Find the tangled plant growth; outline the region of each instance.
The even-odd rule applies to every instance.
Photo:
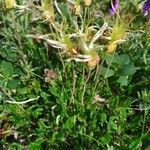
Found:
[[[61,49],[61,53],[68,57],[68,60],[73,60],[77,61],[86,62],[87,67],[92,68],[99,64],[100,60],[98,53],[95,51],[99,50],[104,54],[105,52],[104,47],[105,45],[100,44],[100,40],[104,39],[110,41],[107,47],[107,53],[112,53],[114,52],[116,48],[118,43],[120,43],[125,40],[126,30],[125,20],[121,21],[121,20],[120,16],[117,17],[114,25],[111,29],[111,26],[110,28],[106,20],[103,16],[98,16],[100,17],[93,16],[95,18],[92,18],[92,14],[89,10],[88,6],[90,6],[92,2],[84,2],[83,6],[88,7],[84,9],[80,8],[82,7],[79,2],[77,2],[69,1],[66,6],[66,10],[68,15],[68,19],[59,7],[57,2],[55,0],[54,5],[52,2],[48,1],[43,1],[40,8],[43,12],[43,16],[45,19],[49,24],[51,28],[50,35],[28,35],[26,36],[38,39],[42,39],[44,40],[53,47],[59,49]],[[60,15],[58,16],[62,18],[56,21],[55,15]],[[96,23],[96,19],[99,19],[101,23],[100,24]],[[54,6],[56,10],[56,14],[55,14],[54,10]],[[70,8],[71,6],[72,4],[72,8]],[[104,33],[105,31],[105,35],[104,37]]]
[[[150,97],[149,86],[150,59],[149,51],[150,47],[149,24],[150,1],[130,1],[126,2],[117,0],[108,1],[86,0],[69,0],[65,1],[49,0],[43,0],[39,1],[29,0],[18,1],[12,0],[6,0],[1,2],[0,13],[0,25],[1,29],[0,34],[1,49],[0,54],[0,98],[1,122],[0,135],[1,139],[0,146],[4,149],[90,149],[149,149],[150,145],[149,134],[149,101]]]

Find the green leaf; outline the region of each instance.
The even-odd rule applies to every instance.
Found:
[[[22,148],[22,146],[21,145],[17,143],[14,143],[10,145],[9,149],[12,150],[21,150]]]
[[[57,97],[60,97],[60,93],[58,91],[57,87],[54,87],[50,86],[49,89],[52,94]]]
[[[117,130],[118,126],[117,128],[117,125],[115,121],[115,117],[111,116],[110,118],[108,128],[109,126],[109,131]]]
[[[1,101],[3,96],[2,92],[0,92],[0,101]]]
[[[66,122],[63,126],[64,129],[71,129],[73,127],[74,123],[74,117],[69,117],[71,118],[68,118]]]
[[[61,132],[58,132],[55,136],[57,140],[61,140],[61,142],[64,138],[64,133],[60,131]]]
[[[102,66],[101,70],[100,70],[102,75],[106,78],[113,76],[115,74],[114,70],[103,67]]]
[[[124,65],[129,64],[130,60],[129,56],[127,54],[123,54],[119,56],[118,57],[118,63],[117,61],[115,62],[121,65]]]
[[[117,96],[115,96],[109,99],[109,104],[110,108],[114,109],[114,108],[118,107],[119,103],[119,97]]]
[[[110,63],[115,63],[119,65],[124,65],[129,64],[130,60],[129,56],[126,54],[119,55],[117,54],[112,55],[108,54],[105,59],[106,59],[107,66],[108,65],[110,65]]]
[[[26,87],[22,87],[24,88],[18,88],[17,91],[19,94],[27,94],[28,92],[28,88]]]
[[[112,146],[107,145],[107,150],[114,150],[114,147]]]
[[[16,89],[17,86],[19,82],[19,80],[18,80],[12,79],[14,80],[9,80],[7,83],[7,87],[10,89]]]
[[[119,75],[122,76],[128,76],[134,74],[136,71],[137,70],[132,63],[128,63],[130,64],[124,65],[118,70]]]
[[[63,15],[64,16],[68,19],[69,18],[69,14],[68,10],[67,5],[62,3],[60,6],[60,9]]]
[[[114,55],[107,54],[106,59],[105,57],[106,63],[107,65],[111,65],[109,64],[117,62],[117,64],[119,60],[117,59],[119,59],[118,56],[119,58],[118,54],[114,54]]]
[[[129,145],[129,150],[134,150],[138,149],[140,143],[140,139],[133,139]]]
[[[13,67],[11,63],[10,62],[2,61],[0,67],[1,72],[3,75],[3,76],[7,78],[8,77],[12,76],[13,74]]]
[[[145,89],[141,91],[141,95],[140,93],[138,94],[140,99],[148,103],[150,103],[150,91],[147,89]]]
[[[121,86],[126,86],[128,83],[128,77],[126,76],[120,76],[117,82],[120,83]]]
[[[6,82],[6,80],[2,79],[4,80],[0,80],[0,87],[4,87]]]
[[[106,113],[102,113],[101,116],[101,121],[102,127],[103,125],[106,121],[107,117]]]
[[[101,144],[109,144],[112,139],[112,138],[111,134],[107,133],[102,137],[98,139],[103,143]]]
[[[149,146],[144,150],[150,150],[150,146]]]
[[[7,58],[7,60],[12,61],[13,61],[13,62],[17,60],[17,58],[16,49],[15,51],[12,47],[11,49],[7,48],[5,50],[4,48],[2,52],[1,50],[1,55],[3,58]]]
[[[127,114],[125,109],[119,109],[117,113],[120,120],[120,121],[124,122],[126,120]]]
[[[29,144],[28,148],[26,149],[31,150],[41,150],[41,142],[43,141],[38,140],[40,141],[31,142],[33,143]]]

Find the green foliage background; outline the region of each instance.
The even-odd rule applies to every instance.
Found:
[[[57,49],[52,48],[43,41],[34,40],[26,36],[31,33],[40,33],[42,34],[49,33],[49,25],[42,20],[34,21],[31,20],[32,16],[30,11],[26,10],[21,14],[18,12],[15,13],[16,19],[12,18],[12,10],[6,10],[5,6],[1,5],[0,10],[0,103],[0,139],[0,148],[13,150],[22,149],[34,150],[47,149],[94,149],[123,150],[150,149],[150,116],[149,112],[150,106],[150,52],[150,39],[149,16],[144,17],[140,15],[133,20],[130,26],[128,41],[122,44],[117,48],[117,52],[113,55],[109,54],[104,58],[102,52],[98,52],[100,56],[104,59],[95,69],[91,70],[86,67],[84,63],[79,63],[74,61],[68,62],[59,54]],[[99,2],[95,0],[90,9],[96,8],[97,12],[107,15],[107,11],[110,1],[103,1]],[[130,9],[130,13],[136,15],[140,13],[137,7],[138,1],[129,1],[126,5],[126,9]],[[55,73],[55,77],[50,79],[49,83],[45,82],[44,68],[52,69]],[[65,13],[65,3],[63,0],[60,5]],[[108,22],[113,25],[113,19],[108,17]],[[124,8],[125,2],[120,0],[120,5]],[[30,102],[22,104],[14,102],[20,102],[30,100]],[[18,4],[23,4],[25,1],[18,1]]]

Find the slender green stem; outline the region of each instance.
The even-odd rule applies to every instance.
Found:
[[[143,119],[142,131],[140,139],[140,140],[142,144],[142,140],[144,135],[145,124],[146,120],[146,116],[148,112],[149,111],[145,108],[147,107],[145,107]],[[145,102],[144,107],[146,104]]]
[[[111,58],[110,62],[107,68],[106,73],[104,78],[106,79],[109,71],[109,69],[112,63],[114,56],[115,53],[114,52]]]
[[[73,82],[71,94],[71,101],[74,105],[74,96],[75,92],[76,80],[76,73],[74,67],[74,63],[73,66]]]
[[[16,50],[19,55],[21,59],[20,62],[23,70],[29,75],[31,72],[29,71],[31,71],[25,56],[23,52],[23,48],[21,42],[21,38],[20,34],[18,30],[19,30],[18,27],[18,25],[16,21],[16,17],[14,13],[14,10],[11,10],[10,13],[10,17],[12,20],[11,19],[12,23],[14,32],[14,36],[18,43],[18,48]]]
[[[97,78],[97,77],[99,70],[99,63],[96,67],[96,70],[95,75],[93,80],[95,81]]]
[[[88,9],[87,11],[88,8],[85,8],[85,11],[84,16],[82,22],[82,31],[84,28],[85,22],[87,18],[86,19],[87,13]]]
[[[83,65],[82,74],[82,78],[81,85],[80,86],[82,90],[83,88],[85,76],[85,66]]]
[[[98,84],[99,80],[100,73],[104,62],[104,58],[98,68],[98,72],[96,76],[96,79],[95,84],[93,90],[93,94],[92,94],[93,96],[95,92]]]
[[[77,132],[77,133],[86,137],[89,138],[89,139],[94,141],[99,145],[103,146],[101,142],[98,141],[98,140],[91,136],[83,133]]]
[[[81,99],[81,103],[83,107],[84,105],[84,97],[86,89],[87,83],[89,80],[91,73],[91,69],[88,74],[88,76],[85,82],[83,87],[83,91]]]
[[[59,54],[62,65],[63,69],[64,76],[65,74],[66,81],[68,81],[67,72],[66,74],[66,69],[62,56],[60,52]]]

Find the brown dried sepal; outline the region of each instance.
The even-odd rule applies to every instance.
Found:
[[[44,80],[46,83],[50,83],[55,80],[57,75],[56,76],[56,72],[52,69],[50,69],[46,68],[45,70],[44,68]]]

